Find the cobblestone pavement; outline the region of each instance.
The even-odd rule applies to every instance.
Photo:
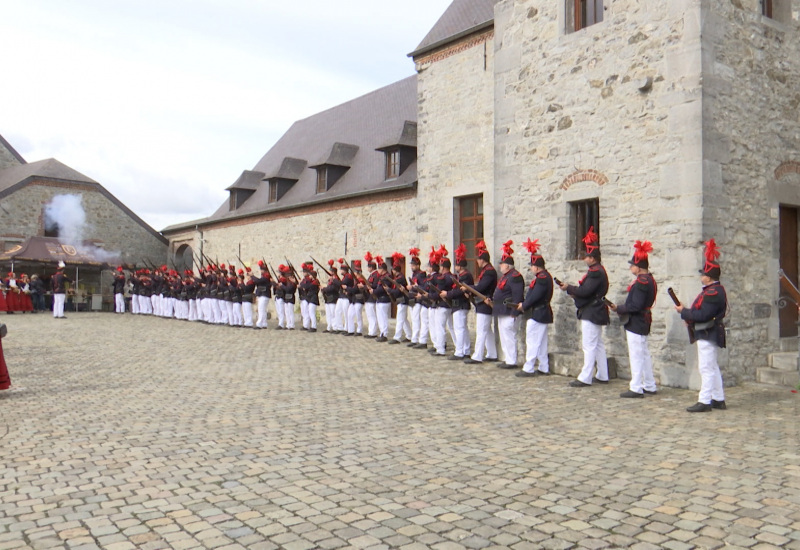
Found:
[[[21,548],[192,549],[431,548],[441,550],[492,548],[532,549],[537,548],[800,548],[800,454],[798,450],[798,396],[787,389],[751,385],[727,389],[728,410],[689,415],[683,409],[696,401],[696,392],[666,388],[641,401],[617,398],[627,387],[624,381],[588,388],[569,388],[565,377],[521,379],[490,364],[471,366],[436,358],[423,351],[321,333],[246,330],[110,313],[81,313],[60,322],[44,315],[1,316],[10,328],[3,345],[15,389],[0,394],[0,550]]]

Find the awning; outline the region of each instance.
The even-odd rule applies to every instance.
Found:
[[[53,264],[63,261],[66,265],[94,267],[110,267],[121,262],[118,254],[110,253],[93,245],[75,246],[61,243],[57,238],[45,237],[31,237],[20,245],[16,246],[0,255],[0,262],[29,262]]]

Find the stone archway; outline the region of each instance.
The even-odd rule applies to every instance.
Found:
[[[182,272],[186,270],[194,270],[194,252],[189,244],[183,244],[175,251],[174,262],[175,266],[178,271]]]

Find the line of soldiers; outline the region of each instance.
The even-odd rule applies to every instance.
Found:
[[[290,265],[280,265],[274,278],[264,260],[258,262],[258,275],[249,268],[210,264],[195,274],[187,269],[182,275],[164,266],[153,270],[138,270],[128,278],[132,296],[132,312],[208,323],[266,329],[268,302],[274,299],[279,331],[295,329],[295,304],[299,300],[303,331],[317,332],[317,314],[321,294],[327,325],[325,333],[358,336],[429,351],[433,355],[471,364],[495,361],[501,369],[518,369],[516,336],[520,320],[525,320],[526,355],[523,367],[515,375],[523,378],[549,375],[547,326],[553,323],[552,298],[556,286],[573,298],[581,325],[584,360],[581,372],[569,385],[577,389],[610,382],[601,328],[609,323],[610,311],[617,312],[626,332],[632,376],[629,389],[619,395],[623,398],[640,398],[657,392],[647,340],[652,321],[651,309],[657,296],[657,285],[648,267],[652,243],[636,241],[630,267],[633,278],[624,304],[615,305],[605,298],[610,284],[602,263],[597,235],[591,227],[584,240],[587,272],[577,284],[567,284],[550,276],[537,240],[523,243],[530,255],[531,282],[526,287],[523,275],[514,268],[512,241],[505,242],[497,271],[483,240],[475,246],[479,271],[475,278],[467,268],[466,249],[463,244],[456,249],[454,266],[444,245],[432,247],[424,270],[417,247],[409,250],[411,273],[407,279],[403,273],[405,256],[396,252],[387,260],[367,253],[363,260],[328,260],[328,268],[315,261],[301,264],[302,276]],[[697,342],[702,385],[698,403],[686,409],[693,413],[726,408],[716,351],[725,345],[724,319],[728,301],[719,279],[718,250],[712,238],[706,245],[706,263],[700,274],[704,289],[690,307],[683,307],[669,290],[678,311],[687,324],[691,342]],[[476,315],[474,348],[467,327],[468,313],[474,306]],[[121,266],[113,283],[120,300],[126,282]],[[394,335],[388,335],[392,304],[397,308]],[[499,357],[492,321],[496,321],[503,362]],[[454,344],[453,355],[445,354],[448,331]],[[314,262],[329,277],[322,287]],[[253,302],[258,316],[253,320]]]

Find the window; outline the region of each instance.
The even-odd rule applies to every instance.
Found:
[[[464,244],[467,250],[467,254],[468,268],[472,271],[473,275],[477,275],[478,271],[476,260],[475,245],[484,238],[483,215],[483,199],[482,195],[475,195],[471,196],[463,197],[457,199],[458,218],[457,220],[458,224],[456,233],[457,241],[454,246],[453,250],[458,246],[459,242]],[[455,255],[452,253],[453,261],[455,261]]]
[[[761,14],[769,18],[773,18],[773,0],[760,0],[761,8]]]
[[[274,203],[278,201],[278,181],[269,181],[269,196],[268,203]]]
[[[386,175],[385,179],[387,180],[399,177],[400,157],[400,150],[393,150],[391,151],[387,151],[385,155],[386,159]]]
[[[58,223],[54,222],[48,222],[45,227],[44,234],[45,237],[50,237],[59,238],[59,227]]]
[[[575,32],[599,22],[603,21],[604,4],[603,0],[565,0],[567,29],[568,32]]]
[[[316,192],[317,194],[326,192],[328,189],[328,172],[326,167],[317,168],[317,183]]]
[[[591,199],[589,200],[570,203],[571,211],[571,227],[573,231],[573,237],[571,241],[573,244],[572,257],[576,259],[583,258],[585,250],[583,239],[590,228],[593,227],[595,232],[600,236],[599,213],[599,199]]]

